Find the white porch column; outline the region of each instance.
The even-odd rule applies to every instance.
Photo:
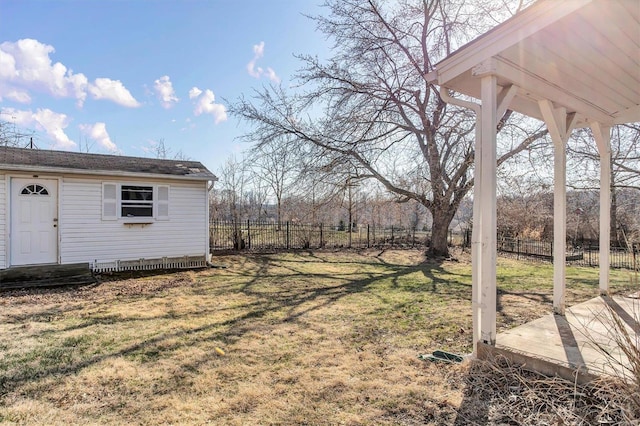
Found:
[[[610,213],[611,203],[611,160],[610,127],[594,122],[591,127],[600,156],[600,219],[599,242],[599,286],[600,294],[607,294],[609,289],[610,247],[610,225],[611,217]]]
[[[472,110],[476,115],[474,150],[474,187],[473,210],[473,224],[471,240],[472,274],[472,317],[473,331],[472,335],[473,347],[473,355],[477,357],[477,344],[480,340],[481,309],[480,305],[481,295],[481,289],[480,285],[481,275],[481,246],[483,231],[480,225],[482,216],[481,212],[482,188],[481,184],[482,178],[482,147],[481,140],[482,136],[481,105],[476,103],[454,98],[448,94],[448,89],[441,86],[439,91],[441,97],[445,102]],[[507,94],[508,96],[503,96],[505,103],[510,102],[514,94],[512,89]]]
[[[482,218],[481,211],[482,189],[482,154],[481,111],[477,111],[478,115],[476,118],[474,164],[474,174],[473,223],[471,240],[472,274],[472,303],[473,337],[473,355],[477,357],[477,344],[481,338],[480,330],[481,318],[481,311],[480,307],[481,295],[480,278],[481,280],[481,247],[483,231],[481,226]]]
[[[553,307],[554,313],[564,315],[565,305],[566,248],[566,143],[571,133],[575,120],[575,114],[568,115],[565,108],[554,108],[551,102],[547,100],[540,100],[539,106],[552,139],[554,146],[554,238],[553,253],[554,275]]]
[[[481,180],[478,184],[481,188],[480,211],[480,223],[476,225],[481,226],[481,242],[479,254],[480,268],[480,298],[479,302],[481,311],[480,334],[482,342],[491,345],[495,345],[496,335],[496,235],[496,170],[497,166],[496,147],[497,103],[497,79],[495,75],[488,74],[481,77],[481,99],[482,103],[481,112]]]
[[[486,113],[482,112],[482,106],[468,101],[452,98],[444,87],[440,87],[440,96],[446,102],[473,110],[476,114],[476,122],[474,148],[474,179],[473,230],[471,243],[472,269],[472,308],[473,330],[473,355],[477,357],[477,343],[481,341],[485,343],[495,344],[496,324],[496,273],[495,269],[496,255],[496,169],[497,165],[496,154],[496,129],[498,117],[504,114],[518,91],[518,87],[511,85],[498,90],[496,78],[490,74],[496,70],[492,60],[480,64],[472,70],[475,77],[489,77],[483,84],[482,104],[487,105]],[[485,211],[493,212],[488,216],[494,230],[486,229],[487,215]],[[487,178],[491,181],[489,185],[489,199],[487,199]],[[483,129],[489,129],[488,133],[483,133]],[[488,236],[492,236],[491,241],[487,241]],[[492,178],[485,174],[491,173]],[[489,269],[483,267],[489,265]]]

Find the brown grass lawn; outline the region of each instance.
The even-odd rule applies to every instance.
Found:
[[[470,266],[464,254],[459,261],[427,262],[419,251],[362,252],[323,252],[264,255],[236,255],[213,258],[228,268],[129,278],[108,279],[91,287],[6,292],[0,294],[0,422],[22,424],[349,424],[467,424],[457,412],[469,412],[464,395],[469,367],[425,363],[416,357],[439,348],[465,354],[471,350]],[[501,259],[499,265],[499,329],[521,324],[551,310],[552,266]],[[597,295],[597,269],[568,268],[569,304]],[[625,291],[630,273],[613,271],[612,284],[615,291]]]

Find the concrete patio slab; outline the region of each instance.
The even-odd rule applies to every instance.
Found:
[[[602,296],[584,302],[567,309],[565,316],[550,314],[531,322],[497,334],[496,347],[482,345],[478,352],[480,358],[500,354],[530,369],[549,375],[558,375],[567,379],[585,382],[601,375],[629,376],[629,372],[626,368],[630,363],[616,341],[616,327],[614,317],[619,319],[619,324],[626,329],[633,343],[640,348],[640,300],[627,297],[617,297]]]

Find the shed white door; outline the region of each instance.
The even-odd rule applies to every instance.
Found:
[[[49,263],[57,263],[58,224],[57,219],[57,180],[11,178],[11,217],[10,252],[11,258],[10,262],[12,266]]]

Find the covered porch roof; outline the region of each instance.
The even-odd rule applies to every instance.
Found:
[[[474,350],[477,354],[477,344],[496,345],[496,127],[500,116],[509,109],[545,121],[554,146],[554,283],[553,305],[554,313],[564,315],[566,240],[566,144],[573,128],[589,126],[592,130],[600,158],[600,293],[608,293],[611,156],[610,130],[613,125],[640,121],[640,3],[636,0],[540,0],[533,5],[464,46],[437,64],[427,78],[431,83],[439,85],[442,98],[448,102],[472,109],[477,113],[475,152],[474,200],[472,250]],[[456,92],[468,97],[453,97],[450,92]]]
[[[459,49],[436,65],[437,84],[480,100],[480,75],[490,72],[497,76],[497,86],[504,88],[514,85],[518,88],[508,108],[536,118],[543,119],[538,103],[543,98],[577,115],[576,127],[585,127],[590,120],[609,125],[640,121],[640,3],[636,0],[541,0],[530,7]]]

